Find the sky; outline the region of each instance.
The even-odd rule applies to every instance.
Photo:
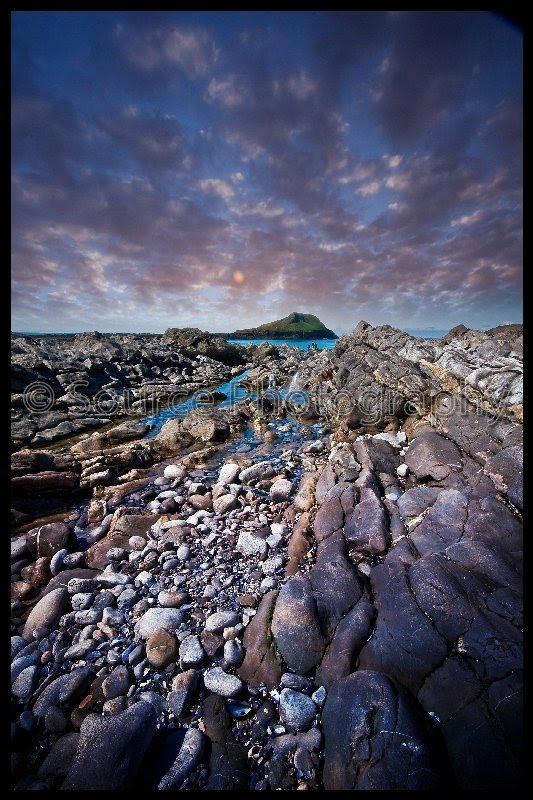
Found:
[[[522,320],[522,30],[493,12],[311,12],[192,12],[27,12],[12,12],[12,189],[12,330],[160,332],[169,327],[193,326],[218,333],[258,325],[297,311],[314,314],[337,333],[352,330],[362,318],[373,325],[447,330],[460,323],[479,329]]]

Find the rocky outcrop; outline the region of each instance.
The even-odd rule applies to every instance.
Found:
[[[426,366],[463,347],[469,367],[485,352],[487,370],[519,353],[517,328],[474,333],[461,327],[440,341],[423,342],[390,328],[361,325],[332,352],[308,355],[298,369],[293,387],[303,382],[310,393],[322,386],[329,403],[342,391],[343,415],[326,404],[319,427],[306,430],[276,409],[255,414],[245,402],[249,420],[267,420],[274,437],[261,442],[249,435],[235,441],[192,435],[197,421],[170,420],[165,436],[84,453],[19,452],[13,457],[13,479],[52,471],[90,478],[92,468],[119,471],[129,458],[155,458],[186,440],[197,451],[158,466],[140,486],[94,485],[96,495],[58,519],[31,524],[11,542],[12,598],[12,789],[87,788],[205,790],[517,790],[522,782],[522,429],[515,402],[495,408],[494,384],[476,399],[465,384]],[[381,389],[388,384],[402,401],[366,425],[363,411],[385,411]],[[363,383],[377,403],[364,410]],[[71,760],[68,771],[59,763],[62,752]]]

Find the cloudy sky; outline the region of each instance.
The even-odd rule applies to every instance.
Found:
[[[479,328],[522,319],[522,229],[522,33],[508,21],[490,12],[30,12],[12,14],[12,329],[20,331],[162,331],[169,326],[197,326],[210,331],[228,331],[282,317],[294,310],[313,313],[336,331],[351,330],[360,319],[407,328],[448,328],[459,323]]]

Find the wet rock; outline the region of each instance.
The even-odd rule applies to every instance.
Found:
[[[53,745],[39,769],[37,774],[42,777],[52,777],[57,778],[66,776],[74,760],[79,741],[79,733],[75,732],[71,732],[60,737]]]
[[[204,659],[206,654],[197,636],[195,635],[188,635],[181,643],[179,647],[179,656],[181,664],[185,667],[192,667],[200,665]]]
[[[108,717],[91,714],[84,720],[80,730],[80,737],[75,759],[61,787],[64,790],[104,789],[113,791],[131,788],[142,764],[143,758],[156,730],[156,713],[152,706],[142,700],[120,714]]]
[[[205,624],[206,631],[207,630],[214,633],[221,633],[226,628],[234,626],[240,621],[240,617],[237,613],[230,611],[220,611],[222,612],[217,612],[207,617]]]
[[[450,784],[439,760],[441,753],[437,741],[431,734],[427,718],[416,702],[403,687],[396,685],[383,673],[361,670],[335,683],[331,688],[323,710],[323,721],[326,746],[323,776],[325,790],[420,790],[443,789]]]
[[[336,681],[351,674],[355,669],[358,655],[372,633],[376,612],[374,607],[366,598],[361,598],[339,623],[316,672],[316,681],[328,688]]]
[[[28,550],[32,553],[36,553],[38,557],[47,556],[52,556],[57,552],[67,547],[72,535],[69,527],[63,523],[58,522],[43,525],[37,528],[31,529],[27,535],[26,543]]]
[[[285,502],[289,500],[293,487],[291,481],[285,479],[275,480],[270,489],[270,497],[272,502],[275,503]]]

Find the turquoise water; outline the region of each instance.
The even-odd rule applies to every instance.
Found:
[[[307,351],[312,342],[315,342],[318,350],[327,349],[333,349],[337,340],[335,339],[324,339],[320,340],[306,339],[297,340],[281,339],[226,339],[230,343],[234,343],[243,345],[252,344],[260,344],[264,342],[268,342],[276,346],[279,346],[284,344]]]

